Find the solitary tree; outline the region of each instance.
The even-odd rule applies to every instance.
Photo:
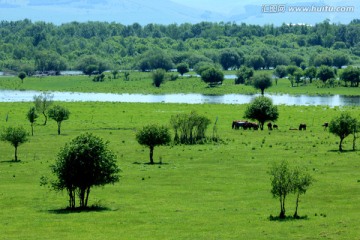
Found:
[[[38,119],[38,116],[36,112],[36,108],[35,107],[31,107],[28,112],[27,114],[27,118],[29,121],[31,125],[31,129],[32,137],[34,132],[33,129],[34,131],[34,124],[36,120],[37,117]]]
[[[20,72],[18,75],[18,76],[21,80],[22,84],[23,82],[23,81],[26,77],[26,73],[24,72]]]
[[[66,190],[69,197],[69,208],[75,208],[76,204],[76,193],[80,201],[80,208],[86,208],[87,206],[91,187],[98,186],[102,186],[106,184],[118,182],[120,178],[118,174],[120,170],[116,163],[116,157],[113,152],[108,149],[108,142],[105,142],[100,138],[90,133],[86,133],[77,137],[63,147],[58,154],[57,160],[55,164],[51,166],[53,172],[58,179],[51,184],[54,189],[59,191]]]
[[[358,123],[357,124],[357,119],[353,117],[347,112],[344,112],[340,114],[342,115],[336,117],[330,121],[329,126],[329,131],[334,134],[340,137],[339,150],[340,151],[342,151],[342,144],[344,139],[349,135],[354,133],[354,131],[357,127]]]
[[[58,135],[60,135],[61,125],[62,121],[63,121],[68,119],[70,114],[69,110],[61,106],[57,105],[56,105],[49,109],[48,113],[49,117],[57,122],[58,128]]]
[[[180,63],[175,67],[177,67],[177,71],[181,74],[182,77],[185,73],[189,72],[189,67],[187,63]]]
[[[2,141],[6,141],[13,145],[15,149],[14,160],[16,162],[18,161],[17,150],[17,149],[19,145],[28,141],[28,135],[24,128],[22,127],[9,127],[4,130],[4,131],[0,136]]]
[[[46,125],[48,117],[47,115],[47,111],[52,104],[53,102],[53,95],[49,94],[51,93],[44,92],[43,93],[37,96],[36,95],[33,97],[36,110],[40,113],[43,114],[44,118],[45,118],[43,126],[44,125]]]
[[[299,218],[298,212],[298,208],[300,196],[301,195],[305,194],[310,185],[313,183],[313,179],[311,175],[307,172],[298,167],[294,169],[292,173],[293,191],[296,195],[296,205],[295,212],[293,216],[295,218]]]
[[[166,73],[164,69],[156,69],[156,70],[152,72],[153,84],[156,87],[160,87],[160,85],[164,82],[165,78],[165,73]]]
[[[272,85],[272,83],[271,79],[269,75],[264,73],[260,73],[262,74],[255,75],[252,80],[252,81],[254,88],[259,89],[261,90],[261,94],[264,95],[264,90]]]
[[[136,140],[137,140],[139,144],[144,145],[149,147],[150,151],[150,164],[154,164],[153,157],[153,153],[155,145],[156,146],[165,145],[169,143],[170,143],[171,139],[170,133],[168,128],[164,126],[160,126],[153,124],[151,125],[147,125],[142,128],[136,135]]]
[[[259,97],[255,98],[248,106],[245,111],[244,117],[256,120],[259,122],[260,129],[263,130],[264,123],[267,121],[276,121],[279,115],[277,107],[272,104],[272,100],[269,98],[262,96]]]
[[[214,67],[210,67],[201,73],[201,79],[211,87],[222,83],[224,79],[224,75],[221,70],[217,69]]]
[[[283,161],[279,164],[274,164],[270,170],[269,174],[271,175],[271,185],[272,187],[271,192],[273,196],[273,197],[277,198],[278,196],[280,203],[280,211],[279,218],[283,219],[284,218],[286,217],[285,213],[286,213],[285,205],[286,197],[291,193],[293,189],[292,178],[292,174],[287,161]]]

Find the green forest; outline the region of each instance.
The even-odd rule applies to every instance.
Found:
[[[28,75],[32,75],[37,71],[53,71],[58,74],[61,70],[80,70],[84,72],[101,72],[105,70],[140,70],[145,71],[160,68],[167,70],[174,68],[179,64],[186,63],[191,69],[201,62],[214,63],[226,70],[231,69],[236,69],[243,65],[257,69],[270,69],[280,65],[295,65],[304,69],[310,66],[319,66],[324,65],[340,67],[347,65],[360,65],[360,20],[356,19],[347,24],[333,24],[328,19],[313,26],[303,25],[282,24],[281,26],[267,25],[262,26],[256,25],[219,22],[220,23],[203,22],[195,24],[186,23],[165,25],[157,24],[148,24],[144,26],[137,23],[130,25],[125,25],[113,22],[72,22],[59,25],[43,22],[36,22],[26,19],[19,21],[0,21],[0,70],[15,73],[24,72]]]

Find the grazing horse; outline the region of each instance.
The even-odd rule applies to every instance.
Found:
[[[267,124],[268,130],[273,130],[273,126],[271,122],[270,122]]]
[[[273,127],[273,129],[278,129],[278,125],[274,124]]]
[[[305,123],[301,123],[299,126],[299,130],[306,130],[306,124]]]
[[[326,122],[322,125],[324,128],[325,131],[329,125],[328,122]]]
[[[232,129],[239,129],[240,127],[244,128],[244,124],[245,126],[247,122],[246,120],[234,120],[232,123]]]
[[[250,122],[246,122],[243,127],[243,129],[249,129],[258,130],[259,126],[257,123]]]

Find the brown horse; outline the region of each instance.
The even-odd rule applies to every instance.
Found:
[[[278,125],[274,124],[273,125],[273,129],[278,129]]]
[[[325,131],[329,125],[328,122],[326,122],[322,125],[324,128]]]
[[[271,122],[270,122],[267,124],[268,130],[273,130],[273,126]]]

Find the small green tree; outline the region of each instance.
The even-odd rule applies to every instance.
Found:
[[[64,107],[57,105],[56,105],[49,109],[48,113],[49,117],[57,122],[58,128],[58,135],[60,135],[61,125],[61,124],[63,121],[68,119],[70,114],[69,110]]]
[[[140,131],[137,132],[136,136],[136,140],[137,140],[139,144],[144,145],[149,147],[150,151],[150,164],[154,164],[153,158],[153,154],[155,146],[165,145],[169,143],[170,143],[171,139],[170,133],[168,128],[164,126],[160,126],[153,124],[149,125],[147,125],[143,127]]]
[[[267,121],[276,121],[279,115],[277,107],[272,104],[272,100],[269,98],[263,96],[259,96],[252,100],[252,101],[247,107],[245,111],[244,117],[256,120],[259,122],[259,126],[262,131],[263,129],[264,123]]]
[[[119,72],[119,71],[115,69],[116,70],[112,70],[111,73],[113,75],[113,79],[117,79]]]
[[[0,139],[3,141],[9,142],[15,149],[14,157],[14,161],[17,162],[18,161],[17,150],[19,146],[20,145],[28,141],[28,135],[24,128],[22,127],[7,127],[2,133],[0,136]]]
[[[69,208],[75,208],[76,204],[76,194],[78,195],[81,208],[86,208],[88,204],[88,200],[91,188],[95,186],[103,186],[110,183],[114,184],[114,183],[119,181],[119,169],[116,163],[116,157],[113,152],[108,149],[108,142],[105,142],[100,138],[89,133],[85,133],[77,137],[63,147],[58,154],[57,160],[55,164],[51,166],[53,172],[58,179],[52,183],[52,187],[57,191],[67,190],[69,197]]]
[[[153,85],[156,87],[160,87],[160,85],[164,82],[165,78],[165,73],[167,72],[163,69],[156,69],[156,70],[152,72]]]
[[[339,147],[339,151],[343,151],[342,145],[343,141],[348,135],[353,134],[355,129],[357,129],[358,123],[357,119],[353,117],[347,112],[342,112],[341,115],[334,118],[330,121],[329,126],[329,131],[335,135],[339,136],[340,138]]]
[[[26,77],[26,73],[24,72],[20,72],[18,75],[18,76],[21,80],[22,84],[23,82],[23,81]]]
[[[182,77],[185,73],[189,72],[189,67],[187,63],[180,63],[176,66],[177,68],[177,73],[178,71],[181,75]]]
[[[274,75],[279,78],[283,78],[287,76],[288,73],[287,72],[286,66],[284,65],[279,65],[275,68],[274,73]]]
[[[35,124],[37,117],[38,119],[38,116],[36,112],[36,108],[35,107],[31,107],[28,112],[27,114],[27,118],[29,121],[31,125],[31,132],[33,137],[34,131],[34,122]]]
[[[345,86],[347,86],[347,82],[351,82],[350,83],[352,87],[357,87],[359,86],[360,78],[360,69],[356,67],[350,66],[346,68],[345,68],[341,74],[340,73],[340,78],[345,82]]]
[[[237,70],[236,74],[237,78],[235,80],[235,84],[243,84],[251,78],[254,74],[254,70],[251,68],[247,67],[243,65]]]
[[[292,175],[293,189],[293,191],[296,195],[296,204],[295,211],[293,217],[295,218],[299,218],[298,212],[298,208],[300,196],[301,195],[305,194],[310,185],[313,183],[313,179],[311,175],[307,172],[304,170],[297,167],[298,168],[294,168]]]
[[[222,71],[214,67],[210,67],[201,73],[201,79],[211,87],[221,84],[223,84],[222,83],[224,79],[224,75]]]
[[[298,87],[300,82],[301,82],[301,77],[303,76],[303,72],[300,68],[294,72],[293,75],[295,79],[295,81],[297,85]]]
[[[283,219],[287,216],[285,215],[286,211],[285,206],[286,198],[293,190],[292,174],[287,161],[283,161],[279,164],[274,164],[271,168],[269,173],[271,177],[271,185],[272,187],[271,192],[274,198],[279,198],[280,204],[280,211],[279,218]]]
[[[124,75],[125,81],[129,81],[130,79],[130,72],[126,71],[125,70]]]
[[[307,68],[304,71],[304,77],[305,77],[309,78],[310,83],[312,83],[312,81],[317,75],[317,71],[316,67],[312,66]]]
[[[268,74],[264,73],[260,73],[262,74],[255,75],[252,79],[252,83],[254,87],[254,88],[259,89],[261,90],[261,94],[264,95],[264,90],[267,88],[271,87],[272,85],[271,77]]]
[[[43,126],[44,125],[46,125],[48,117],[47,112],[47,111],[52,104],[53,102],[53,95],[47,92],[44,92],[37,96],[36,95],[33,97],[36,110],[40,113],[43,114],[44,118],[45,118]]]

